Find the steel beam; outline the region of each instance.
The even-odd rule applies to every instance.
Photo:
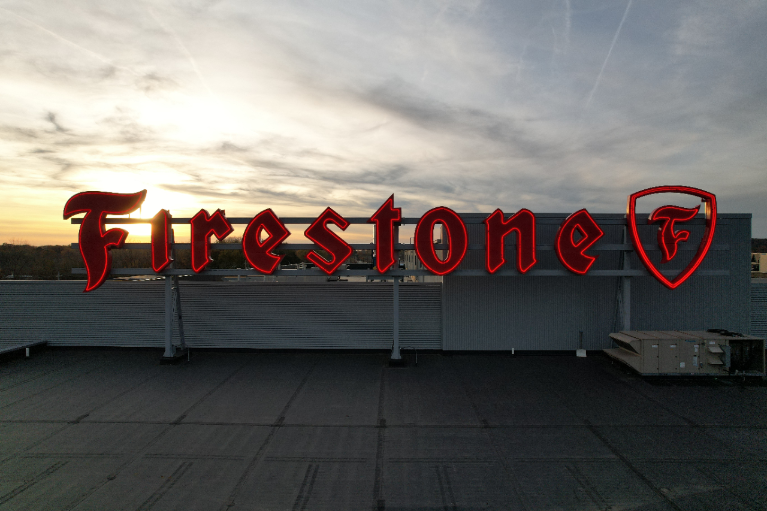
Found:
[[[393,344],[391,356],[391,360],[396,362],[401,361],[399,338],[399,278],[395,277],[393,280],[393,318],[392,322],[393,334]]]
[[[169,359],[175,357],[175,349],[172,343],[172,332],[173,310],[173,301],[172,280],[170,276],[166,276],[165,281],[165,351],[163,355],[163,359]]]

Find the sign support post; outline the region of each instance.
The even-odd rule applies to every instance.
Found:
[[[165,280],[165,351],[162,358],[164,360],[172,360],[175,356],[175,348],[172,344],[172,312],[173,314],[172,286],[171,277],[166,275]]]
[[[402,363],[402,360],[400,352],[399,337],[399,277],[395,276],[393,279],[393,319],[392,323],[393,333],[393,344],[390,363],[394,365],[398,365]]]
[[[186,354],[188,357],[188,350],[185,341],[181,308],[179,280],[177,275],[165,275],[165,350],[160,363],[173,363],[178,361]],[[180,342],[178,348],[172,344],[172,326],[174,314],[176,316],[178,326]],[[173,261],[174,253],[173,247],[175,242],[172,228],[170,232],[171,257]],[[171,262],[168,268],[173,268],[175,263]]]
[[[393,306],[392,326],[393,330],[393,342],[390,365],[402,365],[404,361],[401,356],[399,338],[399,283],[400,277],[394,275],[392,284],[393,298],[392,302]],[[399,243],[399,225],[395,225],[393,231],[393,242],[395,246]],[[394,250],[394,262],[396,269],[399,269],[399,250]]]
[[[631,331],[631,277],[623,276],[621,285],[622,291],[622,308],[623,324],[622,326],[624,331]],[[630,251],[624,251],[622,254],[622,270],[630,270]],[[623,227],[623,243],[628,244],[629,243],[627,227]]]
[[[174,310],[177,320],[181,350],[186,350],[187,346],[185,342],[184,328],[183,323],[180,296],[179,278],[177,274],[172,277],[173,287],[172,287],[174,299]]]

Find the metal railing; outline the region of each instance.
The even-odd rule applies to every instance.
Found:
[[[591,270],[581,277],[621,277],[621,282],[618,300],[622,314],[624,330],[630,330],[630,320],[631,278],[652,276],[646,269],[630,268],[628,255],[635,249],[628,241],[626,230],[627,222],[625,218],[618,218],[613,214],[593,214],[594,219],[601,225],[623,226],[623,243],[597,243],[588,250],[599,252],[618,252],[622,254],[620,268]],[[151,268],[115,268],[110,271],[112,275],[154,274],[166,277],[166,356],[174,357],[177,349],[170,343],[174,303],[181,334],[182,328],[178,276],[194,274],[191,269],[169,268],[157,273]],[[391,360],[401,361],[399,341],[399,277],[434,275],[430,271],[423,269],[392,269],[381,275],[375,268],[366,270],[348,269],[336,269],[334,276],[354,276],[393,279],[393,343]],[[512,268],[503,268],[491,274],[484,269],[455,269],[449,276],[540,277],[574,277],[573,273],[565,269],[531,269],[523,274]],[[264,274],[252,268],[239,269],[207,269],[195,274],[210,276],[247,276]],[[328,276],[318,268],[304,269],[277,269],[270,275],[281,276]],[[536,214],[536,225],[559,226],[566,215],[558,214]],[[105,225],[151,224],[151,219],[112,217],[105,219]],[[279,246],[279,250],[311,250],[319,248],[314,243],[284,243]],[[286,217],[279,220],[286,225],[311,224],[317,219],[310,217]],[[482,224],[487,216],[480,214],[460,215],[464,223],[470,225]],[[695,274],[702,276],[730,276],[730,270],[699,270]],[[395,229],[395,251],[414,250],[415,244],[398,242],[399,231]],[[242,243],[218,243],[212,248],[216,250],[242,250]],[[151,249],[151,243],[125,243],[123,249]],[[226,218],[233,225],[249,224],[253,218],[243,217]],[[351,224],[371,225],[366,217],[351,217],[345,219]],[[350,243],[353,250],[374,250],[374,244]],[[171,218],[171,225],[189,225],[192,218]],[[416,217],[404,217],[399,225],[416,225],[420,219]],[[485,245],[469,243],[466,251],[485,251]],[[713,244],[709,249],[715,251],[727,251],[731,248],[726,244]],[[191,249],[191,243],[171,243],[171,249]],[[706,225],[703,216],[688,221],[686,225]],[[554,245],[536,245],[536,251],[554,251]],[[434,244],[434,250],[446,250],[450,247],[446,244]],[[694,251],[698,248],[681,245],[679,251]],[[85,268],[75,268],[71,271],[75,274],[86,274]],[[516,242],[505,243],[507,249],[516,250]],[[664,275],[673,276],[679,270],[661,271]],[[71,218],[71,224],[82,224],[82,218]],[[637,221],[646,220],[648,215],[637,215]],[[72,243],[73,249],[80,246],[76,243]]]

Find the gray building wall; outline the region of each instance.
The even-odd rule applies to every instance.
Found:
[[[569,350],[578,348],[579,331],[584,331],[584,348],[593,350],[611,347],[609,332],[623,329],[617,300],[621,282],[620,277],[595,277],[570,275],[559,277],[544,277],[528,275],[501,277],[475,277],[445,276],[443,293],[443,350]],[[700,330],[720,328],[746,333],[750,331],[750,246],[751,216],[747,214],[719,214],[712,248],[698,270],[729,270],[729,276],[704,276],[695,274],[674,291],[668,289],[651,276],[631,278],[631,329],[636,330]],[[621,251],[599,251],[600,246],[623,243],[624,215],[608,215],[593,215],[606,234],[589,252],[599,256],[592,269],[621,269]],[[563,269],[553,249],[557,229],[567,215],[537,215],[538,262],[533,270]],[[645,247],[654,246],[657,226],[643,225],[647,215],[640,217],[640,236]],[[484,252],[471,250],[460,268],[465,269],[484,269]],[[687,265],[695,252],[688,249],[667,265],[668,269],[679,269]],[[469,224],[470,243],[483,243],[484,224]],[[695,244],[702,236],[705,222],[701,219],[692,226],[690,243]],[[515,268],[515,248],[507,247],[507,267]],[[631,253],[631,269],[643,268],[637,256]],[[661,253],[654,249],[649,256],[659,263]],[[482,217],[488,215],[464,215]]]
[[[182,310],[187,343],[192,347],[256,348],[275,349],[390,349],[392,344],[392,283],[319,283],[181,282]],[[53,346],[97,346],[162,347],[164,336],[164,281],[136,282],[107,281],[100,289],[83,294],[84,281],[0,281],[0,347],[35,341],[46,341]],[[400,345],[423,349],[441,349],[440,284],[400,284]]]
[[[751,335],[767,339],[767,279],[752,279],[751,288]]]
[[[578,348],[579,330],[584,332],[584,348],[593,350],[610,347],[609,333],[623,328],[618,306],[621,278],[615,277],[565,276],[446,276],[441,284],[400,284],[400,345],[428,349],[465,350],[570,350]],[[182,304],[187,342],[193,347],[390,349],[392,341],[392,283],[311,283],[181,282]],[[83,293],[83,281],[0,281],[0,346],[23,342],[46,341],[55,346],[162,346],[164,330],[164,282],[108,282],[95,292]],[[631,325],[634,330],[700,330],[720,328],[758,335],[767,335],[767,284],[750,284],[750,215],[720,215],[712,249],[699,270],[729,270],[729,276],[694,275],[675,290],[668,290],[651,276],[631,278]],[[621,251],[597,249],[623,242],[623,215],[594,215],[606,234],[591,251],[600,256],[592,269],[620,269]],[[532,270],[563,270],[552,249],[555,235],[565,215],[537,215],[538,264]],[[473,250],[467,256],[460,269],[484,269],[484,250]],[[469,224],[470,243],[484,244],[484,224]],[[654,244],[655,226],[640,227],[645,246]],[[695,251],[686,251],[668,265],[684,266]],[[692,227],[692,244],[703,231],[702,220]],[[515,268],[513,246],[507,252],[508,267]],[[635,254],[631,256],[631,268],[642,268]],[[481,219],[488,215],[463,215],[468,218]],[[650,255],[658,260],[658,250]]]

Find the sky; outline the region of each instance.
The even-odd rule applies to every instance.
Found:
[[[752,237],[767,237],[767,1],[549,0],[205,1],[0,1],[0,183],[5,195],[0,204],[0,242],[65,245],[76,240],[78,227],[61,218],[66,199],[81,191],[149,192],[139,215],[150,218],[162,207],[178,218],[223,208],[228,216],[251,217],[268,207],[280,216],[318,216],[328,205],[344,216],[370,216],[392,193],[404,216],[417,217],[432,207],[444,206],[460,212],[513,212],[524,207],[538,213],[571,213],[584,207],[593,213],[625,212],[627,195],[656,185],[690,185],[716,194],[720,212],[753,214]]]

